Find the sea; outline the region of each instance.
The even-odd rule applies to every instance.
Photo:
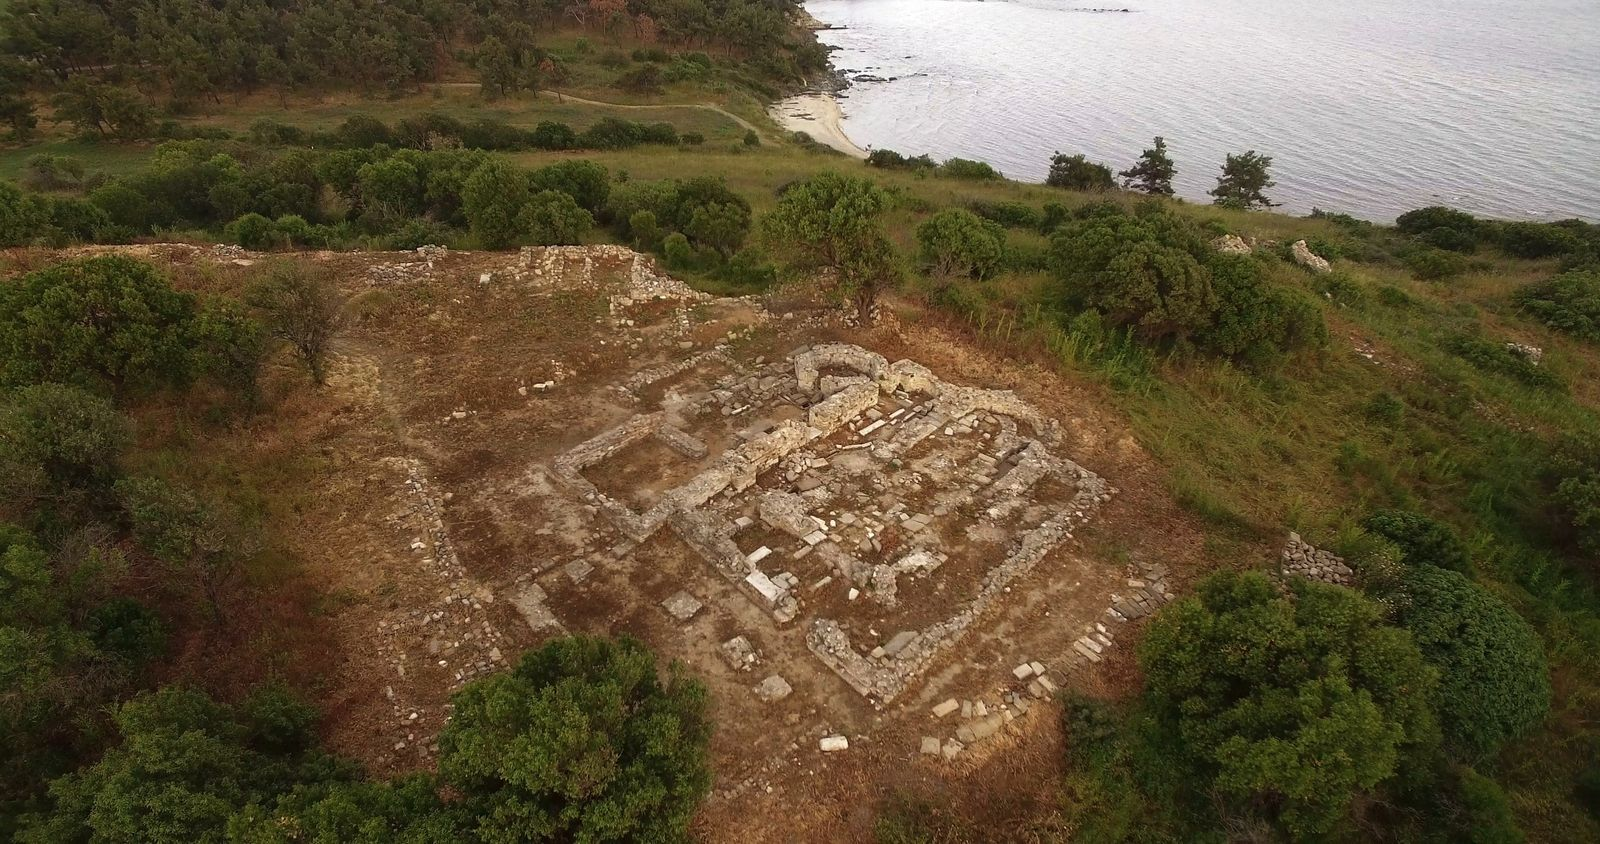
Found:
[[[837,69],[853,81],[843,94],[844,131],[859,146],[987,161],[1012,178],[1042,182],[1052,153],[1083,154],[1119,170],[1128,167],[1156,135],[1164,137],[1178,169],[1174,187],[1186,199],[1205,202],[1226,154],[1253,150],[1270,155],[1276,186],[1268,195],[1290,213],[1305,214],[1316,208],[1384,222],[1409,209],[1441,203],[1498,219],[1600,219],[1600,0],[808,0],[808,13],[835,28],[818,33]]]

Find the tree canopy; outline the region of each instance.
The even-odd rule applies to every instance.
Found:
[[[1175,738],[1177,759],[1191,768],[1197,780],[1232,801],[1264,803],[1291,834],[1308,837],[1329,832],[1344,818],[1353,799],[1393,775],[1405,755],[1437,742],[1437,728],[1427,702],[1437,680],[1407,631],[1383,625],[1380,607],[1352,591],[1302,580],[1285,597],[1263,573],[1223,573],[1200,582],[1196,594],[1165,609],[1151,625],[1139,653],[1155,718]]]
[[[674,666],[662,681],[653,655],[638,641],[625,637],[615,641],[581,636],[558,639],[526,655],[513,671],[475,681],[456,695],[454,715],[440,737],[442,775],[466,794],[480,839],[496,841],[686,841],[687,822],[711,783],[705,754],[711,727],[706,711],[706,689]]]

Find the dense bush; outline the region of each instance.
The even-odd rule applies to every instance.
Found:
[[[14,283],[0,285],[0,385],[15,386],[49,381],[136,388],[186,383],[194,376],[193,333],[197,308],[194,296],[173,290],[168,281],[148,265],[125,257],[106,256],[67,261],[27,274]]]
[[[481,839],[506,841],[607,840],[671,841],[684,839],[691,815],[711,784],[706,752],[711,728],[705,688],[674,665],[662,681],[653,655],[636,640],[566,637],[526,654],[514,670],[474,682],[455,695],[453,715],[439,738],[442,775],[465,794]]]
[[[1411,565],[1430,565],[1469,575],[1472,569],[1471,558],[1463,542],[1450,526],[1421,514],[1400,510],[1378,510],[1367,516],[1361,524],[1369,532],[1383,537],[1401,549],[1405,562]]]
[[[580,207],[571,195],[553,190],[545,190],[532,195],[519,213],[517,220],[519,227],[529,241],[536,245],[570,245],[579,244],[593,226],[593,219],[589,212]]]
[[[1514,300],[1520,307],[1545,324],[1583,339],[1600,342],[1600,270],[1564,272],[1548,280],[1527,285],[1515,294]]]
[[[1493,227],[1465,212],[1441,206],[1430,206],[1401,214],[1396,221],[1396,227],[1399,231],[1435,248],[1470,254],[1483,244],[1491,242],[1493,235]]]
[[[1483,371],[1506,376],[1536,388],[1563,391],[1567,389],[1566,382],[1559,376],[1503,343],[1472,335],[1458,334],[1447,338],[1444,344],[1447,350]]]
[[[915,231],[923,260],[938,275],[944,277],[963,276],[981,279],[990,276],[999,269],[1005,249],[1006,235],[1000,224],[985,220],[965,209],[945,209],[922,223]]]
[[[1051,270],[1061,284],[1067,311],[1095,308],[1112,327],[1129,327],[1151,342],[1190,341],[1225,355],[1261,361],[1279,352],[1324,343],[1327,334],[1317,305],[1301,292],[1269,282],[1255,258],[1219,255],[1209,248],[1206,234],[1192,220],[1157,206],[1145,206],[1132,216],[1114,205],[1084,207],[1051,238]]]
[[[1046,181],[1046,185],[1081,191],[1103,192],[1115,189],[1116,183],[1111,169],[1103,164],[1091,162],[1082,154],[1070,156],[1057,152],[1052,158]]]
[[[1509,606],[1458,573],[1429,565],[1412,565],[1404,577],[1408,601],[1400,622],[1410,631],[1424,658],[1440,672],[1435,707],[1446,740],[1471,758],[1489,758],[1507,741],[1522,735],[1541,722],[1549,708],[1552,694],[1542,645],[1532,627]]]
[[[1265,575],[1225,573],[1202,580],[1195,595],[1168,607],[1153,621],[1138,652],[1154,717],[1173,741],[1171,761],[1187,769],[1194,786],[1241,806],[1254,805],[1272,813],[1292,836],[1324,835],[1340,823],[1353,800],[1393,775],[1405,757],[1437,743],[1437,728],[1426,702],[1436,679],[1407,632],[1382,625],[1380,607],[1352,591],[1300,580],[1285,597]]]
[[[670,180],[656,182],[631,181],[613,188],[601,214],[616,225],[622,235],[647,245],[659,242],[673,234],[682,234],[691,255],[697,250],[709,250],[713,260],[734,255],[743,244],[750,231],[752,218],[749,204],[717,177],[698,177],[684,181]]]
[[[971,180],[997,180],[1002,178],[1001,174],[990,165],[984,162],[959,158],[950,158],[938,167],[939,175],[955,178]]]
[[[1600,437],[1593,432],[1580,430],[1567,433],[1552,449],[1543,473],[1553,508],[1548,515],[1555,523],[1553,532],[1560,538],[1589,555],[1600,556]]]
[[[217,703],[198,691],[170,686],[135,698],[116,709],[114,721],[122,742],[93,765],[56,780],[51,787],[52,811],[28,822],[18,839],[23,842],[128,841],[220,841],[231,816],[252,804],[267,803],[297,787],[315,786],[354,777],[352,765],[337,762],[316,748],[315,712],[275,689],[262,690],[236,708]]]
[[[1404,256],[1403,261],[1416,278],[1422,280],[1440,280],[1459,276],[1467,270],[1468,265],[1466,259],[1459,254],[1441,249],[1431,248],[1413,249]]]
[[[866,160],[868,166],[884,169],[919,170],[933,170],[938,166],[929,155],[907,156],[892,150],[880,148],[870,152]]]
[[[1498,237],[1501,248],[1508,254],[1516,257],[1533,259],[1559,256],[1579,246],[1579,238],[1571,231],[1555,224],[1528,222],[1508,222],[1500,224]]]
[[[1011,201],[995,202],[977,201],[970,203],[969,208],[979,216],[1011,228],[1038,229],[1043,228],[1044,218],[1038,210],[1024,203]]]

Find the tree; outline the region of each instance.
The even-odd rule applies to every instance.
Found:
[[[731,256],[743,242],[751,224],[751,214],[747,203],[710,202],[694,208],[682,232],[698,243],[713,248],[725,258]]]
[[[270,265],[263,276],[247,290],[246,301],[263,314],[263,323],[272,336],[290,343],[307,368],[315,385],[322,386],[326,379],[326,360],[331,345],[343,322],[342,302],[325,269],[288,261]]]
[[[1057,152],[1052,158],[1046,184],[1050,186],[1082,191],[1104,192],[1115,189],[1115,183],[1111,169],[1103,164],[1091,162],[1082,154],[1070,156]]]
[[[489,249],[503,248],[511,243],[519,234],[518,215],[531,198],[531,193],[526,175],[504,161],[492,160],[481,165],[467,178],[462,190],[462,211],[470,227],[482,246]]]
[[[1098,309],[1112,325],[1133,327],[1150,340],[1181,339],[1200,333],[1212,324],[1218,301],[1203,261],[1210,258],[1210,250],[1191,222],[1169,212],[1156,210],[1133,215],[1122,213],[1098,213],[1068,222],[1059,228],[1051,241],[1051,263],[1055,277],[1061,282],[1069,306]]]
[[[855,303],[861,324],[870,324],[879,294],[898,280],[898,261],[880,222],[891,201],[889,195],[869,180],[826,172],[786,187],[776,208],[763,219],[764,234],[774,253],[789,262],[793,270],[830,272],[837,290]]]
[[[1414,562],[1403,578],[1406,596],[1400,622],[1411,632],[1425,659],[1438,669],[1440,678],[1436,696],[1436,711],[1447,742],[1473,760],[1489,759],[1506,742],[1526,733],[1540,723],[1549,710],[1552,694],[1544,652],[1538,634],[1512,608],[1459,573],[1412,560],[1407,562]]]
[[[315,712],[275,687],[260,688],[238,707],[220,704],[198,691],[170,685],[138,696],[118,707],[113,720],[122,740],[94,764],[55,780],[50,787],[50,811],[30,818],[17,840],[29,844],[60,844],[64,842],[136,841],[158,844],[224,840],[230,817],[253,804],[266,804],[297,787],[315,789],[355,777],[353,767],[322,754],[315,744]]]
[[[1147,681],[1147,699],[1157,724],[1174,738],[1173,761],[1188,767],[1194,782],[1228,800],[1268,807],[1290,834],[1300,837],[1322,835],[1343,819],[1353,798],[1392,776],[1403,757],[1435,745],[1438,733],[1426,702],[1436,679],[1406,631],[1382,625],[1380,607],[1351,590],[1305,581],[1294,582],[1285,597],[1263,573],[1213,575],[1200,583],[1196,595],[1171,605],[1155,618],[1138,653]]]
[[[1276,203],[1271,202],[1263,191],[1276,185],[1270,178],[1269,169],[1273,158],[1251,150],[1239,155],[1228,154],[1216,187],[1209,192],[1214,198],[1214,204],[1245,210],[1273,207]]]
[[[981,279],[990,276],[1000,268],[1006,241],[1005,229],[997,223],[981,218],[966,209],[953,208],[940,211],[919,226],[916,233],[923,259],[939,277],[963,276]]]
[[[0,385],[13,386],[44,382],[73,383],[135,389],[168,384],[185,385],[191,376],[191,337],[195,308],[193,296],[173,290],[167,280],[149,265],[120,255],[70,260],[28,274],[16,282],[0,286]]]
[[[586,159],[571,159],[534,170],[527,176],[530,190],[534,192],[553,190],[568,194],[576,201],[579,206],[592,213],[598,213],[604,208],[610,189],[609,173],[603,165]]]
[[[454,696],[454,713],[439,738],[441,774],[460,791],[477,822],[477,838],[492,841],[686,841],[688,821],[711,784],[706,755],[711,725],[706,713],[707,691],[675,663],[662,681],[653,654],[639,641],[626,637],[616,640],[580,636],[557,639],[524,655],[514,670],[472,682]]]
[[[57,384],[37,384],[18,389],[0,408],[0,489],[10,501],[45,498],[66,504],[82,496],[94,496],[107,491],[118,473],[118,457],[131,440],[130,426],[109,401],[74,387]]]
[[[225,601],[242,576],[245,561],[257,548],[257,540],[245,527],[240,517],[225,504],[213,498],[201,499],[193,490],[153,477],[137,477],[117,481],[117,496],[126,512],[134,534],[144,548],[176,574],[191,581],[219,625],[227,622]]]
[[[499,98],[514,92],[519,86],[518,73],[509,50],[503,42],[494,35],[490,35],[479,44],[476,53],[475,66],[478,71],[482,91],[488,98]]]
[[[555,190],[545,190],[534,194],[518,214],[519,227],[535,245],[578,245],[593,226],[593,217],[578,205],[570,195]]]
[[[1164,139],[1158,135],[1154,140],[1154,147],[1144,150],[1138,162],[1132,167],[1119,173],[1124,180],[1124,188],[1151,195],[1168,196],[1173,195],[1172,180],[1175,174],[1175,165],[1168,155]]]

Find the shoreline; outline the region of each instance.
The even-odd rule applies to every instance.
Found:
[[[842,129],[842,110],[834,94],[823,92],[807,92],[783,99],[769,106],[768,113],[777,124],[787,132],[804,132],[817,142],[854,158],[867,159],[868,152],[853,142]]]

